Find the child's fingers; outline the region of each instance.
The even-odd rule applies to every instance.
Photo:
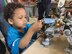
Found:
[[[42,20],[38,20],[38,22],[42,23],[44,21]]]

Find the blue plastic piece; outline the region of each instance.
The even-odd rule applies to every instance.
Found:
[[[53,24],[54,23],[56,19],[48,18],[44,18],[43,20],[44,24]]]

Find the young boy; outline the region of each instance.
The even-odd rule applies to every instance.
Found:
[[[11,54],[17,54],[22,52],[22,49],[25,49],[31,42],[29,41],[32,41],[32,37],[34,33],[41,29],[42,25],[42,21],[40,20],[36,22],[31,26],[30,24],[27,24],[26,16],[26,12],[25,11],[24,6],[20,5],[22,4],[16,3],[11,3],[7,4],[7,6],[5,8],[4,13],[4,17],[10,25],[11,26],[8,26],[7,36],[6,41],[8,48],[9,49]]]

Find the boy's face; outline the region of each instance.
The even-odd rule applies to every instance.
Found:
[[[23,8],[19,8],[14,11],[13,19],[9,19],[11,25],[12,25],[18,29],[24,28],[25,27],[27,22],[26,17],[26,13],[24,9]]]

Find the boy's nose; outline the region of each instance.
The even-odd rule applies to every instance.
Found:
[[[27,23],[27,19],[25,18],[23,21]]]

